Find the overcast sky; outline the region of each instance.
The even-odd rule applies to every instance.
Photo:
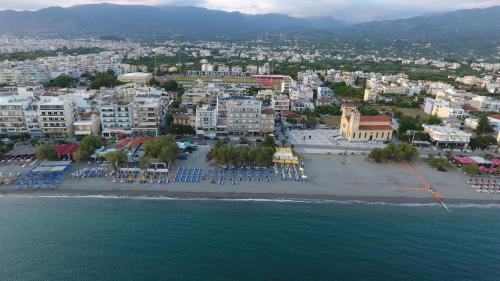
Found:
[[[462,9],[481,8],[500,5],[500,0],[248,0],[124,0],[0,0],[0,9],[33,10],[51,6],[69,6],[83,4],[108,2],[106,3],[157,5],[171,4],[176,5],[191,5],[213,9],[229,11],[237,11],[254,14],[259,13],[281,13],[293,16],[329,16],[348,21],[362,21],[400,18],[432,13]]]

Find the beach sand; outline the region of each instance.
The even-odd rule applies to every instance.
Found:
[[[356,156],[352,155],[345,157],[337,155],[321,154],[301,154],[305,162],[305,172],[309,178],[307,183],[282,181],[275,176],[272,182],[251,182],[245,181],[235,185],[227,181],[224,185],[212,184],[207,181],[198,184],[190,183],[153,184],[149,183],[143,184],[112,183],[111,178],[97,178],[75,179],[68,177],[63,181],[62,185],[55,190],[38,191],[24,190],[15,190],[13,186],[0,185],[0,194],[39,196],[97,196],[142,197],[197,198],[226,199],[273,199],[316,200],[360,201],[402,203],[437,203],[430,191],[426,192],[419,175],[441,194],[445,203],[500,203],[500,194],[488,194],[476,192],[469,186],[465,184],[463,173],[457,169],[446,172],[441,172],[434,170],[425,163],[420,161],[411,164],[415,172],[413,172],[402,163],[390,163],[380,164],[365,160],[365,156]],[[187,160],[178,160],[175,165],[208,168],[208,164],[205,159],[207,147],[202,147]]]

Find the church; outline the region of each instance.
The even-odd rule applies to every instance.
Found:
[[[389,141],[392,139],[393,131],[391,124],[391,117],[386,115],[366,116],[361,115],[356,106],[345,104],[342,107],[342,114],[340,127],[342,136],[349,141]]]

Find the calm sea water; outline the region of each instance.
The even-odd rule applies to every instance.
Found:
[[[121,280],[387,280],[500,280],[500,208],[453,207],[451,215],[439,206],[386,206],[362,204],[249,202],[70,198],[22,198],[0,197],[0,281],[52,280]]]

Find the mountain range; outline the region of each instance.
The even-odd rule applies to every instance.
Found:
[[[155,38],[163,38],[173,35],[180,35],[190,39],[239,38],[247,38],[264,33],[317,33],[343,40],[371,40],[383,43],[395,40],[401,40],[409,42],[428,42],[446,45],[451,48],[457,44],[484,48],[485,45],[493,51],[500,43],[500,6],[481,9],[460,10],[446,13],[395,20],[379,21],[350,25],[330,17],[320,17],[298,18],[280,14],[269,14],[251,15],[238,12],[226,12],[190,6],[162,6],[95,4],[89,4],[65,8],[52,7],[34,11],[22,11],[6,10],[0,11],[0,34],[7,34],[33,36],[37,35],[70,37],[111,35],[115,36],[150,39]]]
[[[226,12],[190,6],[159,6],[100,4],[90,4],[88,5],[80,5],[67,8],[55,7],[46,8],[36,11],[18,11],[8,10],[0,11],[0,33],[23,35],[43,35],[66,36],[99,35],[117,35],[129,37],[160,37],[175,34],[180,34],[192,38],[211,38],[219,36],[244,36],[254,33],[288,31],[305,31],[315,29],[334,29],[345,25],[331,17],[296,18],[280,14],[272,14],[250,15],[237,12]]]

